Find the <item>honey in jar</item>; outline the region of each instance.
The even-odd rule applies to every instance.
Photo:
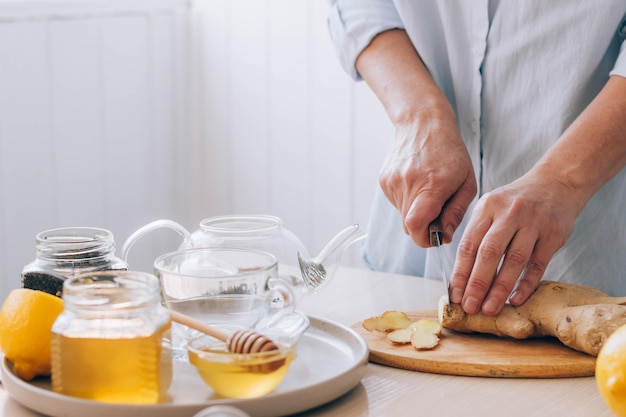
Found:
[[[168,346],[170,327],[169,313],[161,306],[158,279],[151,274],[129,271],[118,272],[109,271],[82,275],[66,280],[63,287],[65,310],[56,321],[52,329],[52,388],[56,393],[104,402],[135,404],[148,404],[160,402],[166,397],[172,376],[171,353]]]

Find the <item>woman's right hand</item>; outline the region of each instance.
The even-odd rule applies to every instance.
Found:
[[[477,191],[476,181],[470,157],[458,130],[455,113],[447,98],[434,81],[404,30],[396,29],[378,34],[357,58],[356,67],[363,78],[381,101],[396,129],[395,142],[380,172],[379,181],[383,191],[389,200],[401,213],[404,229],[416,244],[422,247],[430,247],[428,227],[434,220],[439,219],[444,232],[443,242],[451,242],[453,232],[457,229]]]
[[[431,107],[416,113],[414,117],[405,123],[396,123],[395,143],[384,163],[379,176],[380,185],[386,197],[400,211],[405,232],[421,247],[430,247],[429,226],[434,220],[439,219],[444,233],[443,242],[449,243],[477,192],[477,185],[470,156],[459,134],[454,113],[446,101],[439,107]]]

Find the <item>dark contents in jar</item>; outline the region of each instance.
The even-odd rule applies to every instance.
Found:
[[[64,279],[42,272],[27,272],[22,274],[21,280],[23,288],[43,291],[56,296],[62,297]]]

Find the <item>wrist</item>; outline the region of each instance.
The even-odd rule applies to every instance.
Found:
[[[396,127],[409,125],[417,123],[422,124],[432,121],[435,122],[452,122],[456,124],[456,116],[452,108],[447,99],[437,88],[433,88],[434,91],[421,91],[409,99],[399,100],[395,101],[393,106],[389,106],[387,112],[392,123]]]
[[[535,178],[546,179],[557,185],[564,190],[563,192],[574,205],[577,213],[581,213],[585,206],[597,191],[589,172],[585,172],[585,170],[567,163],[561,163],[544,158],[537,163],[528,173],[527,175],[535,176]]]

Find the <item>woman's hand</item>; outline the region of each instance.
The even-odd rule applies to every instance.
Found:
[[[599,94],[528,173],[512,183],[484,195],[479,201],[460,242],[450,285],[451,302],[461,303],[464,310],[471,314],[482,310],[485,314],[494,315],[500,312],[507,299],[514,305],[523,304],[536,288],[553,255],[564,245],[572,232],[576,218],[596,192],[617,173],[626,166],[626,134],[623,128],[623,121],[626,116],[626,77],[612,76]]]
[[[509,297],[512,304],[522,304],[537,286],[551,258],[570,236],[576,218],[593,195],[618,172],[626,166],[626,135],[623,125],[626,115],[626,78],[613,75],[599,94],[528,173],[512,183],[484,195],[479,201],[460,243],[450,285],[451,302],[461,303],[467,314],[481,310],[487,314],[496,315]],[[444,242],[449,242],[477,191],[476,181],[469,156],[459,134],[453,109],[429,73],[405,31],[396,29],[378,34],[357,58],[356,68],[380,100],[396,129],[396,141],[380,175],[380,184],[388,199],[401,213],[405,230],[418,246],[429,247],[428,225],[438,217],[444,230]]]
[[[572,197],[572,189],[549,174],[532,171],[515,181],[484,195],[478,202],[459,245],[454,270],[451,277],[450,292],[451,302],[462,304],[463,310],[470,314],[481,311],[489,315],[498,315],[508,298],[513,305],[522,304],[538,285],[552,257],[566,242],[572,232],[575,220],[581,209],[579,205]]]
[[[453,112],[445,102],[440,108],[434,107],[416,114],[408,123],[396,124],[396,134],[395,143],[380,172],[379,181],[385,195],[401,214],[405,231],[418,246],[430,247],[428,227],[431,222],[439,218],[444,232],[443,242],[451,242],[453,232],[457,229],[477,191],[476,181],[470,157],[458,131]]]
[[[356,68],[381,101],[396,129],[394,145],[380,172],[379,181],[385,195],[401,213],[405,232],[410,235],[415,243],[422,247],[430,247],[428,228],[430,223],[439,217],[444,233],[444,242],[450,242],[477,190],[476,181],[470,157],[458,131],[455,114],[447,99],[430,75],[404,30],[390,30],[377,35],[357,59]]]

